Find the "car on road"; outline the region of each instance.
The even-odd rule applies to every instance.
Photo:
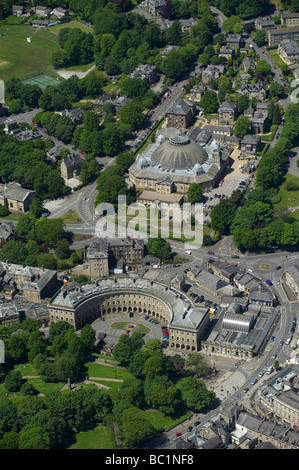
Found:
[[[47,210],[43,212],[41,216],[42,217],[47,217],[52,213],[48,210]]]
[[[187,428],[187,432],[191,432],[192,430],[192,426],[190,426]]]
[[[251,381],[251,385],[253,385],[257,383],[258,379],[256,378],[255,378]]]
[[[197,421],[193,424],[196,426],[198,426],[200,423],[200,421]]]
[[[278,355],[274,353],[272,356],[273,359],[274,357],[274,360],[277,356]]]
[[[260,377],[262,377],[264,374],[264,372],[262,371],[257,375]]]
[[[249,390],[248,386],[247,388],[246,386],[243,390],[244,393],[247,393]]]
[[[275,340],[275,336],[272,336],[271,338],[271,342],[274,342]]]
[[[208,251],[209,256],[210,255],[214,255],[214,252],[210,251]]]
[[[281,340],[279,344],[281,346],[285,343]]]
[[[273,284],[271,280],[266,280],[266,283],[270,286],[274,285]]]
[[[281,269],[281,266],[276,266],[276,268],[275,268],[277,271]]]
[[[182,433],[181,432],[177,432],[176,435],[176,437],[178,437],[182,435]]]
[[[232,258],[237,259],[241,258],[237,255],[233,255]]]
[[[131,331],[127,330],[126,329],[125,334],[129,334],[130,332]]]

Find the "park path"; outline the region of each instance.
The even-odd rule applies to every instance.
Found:
[[[113,365],[114,364],[110,364],[104,361],[106,360],[104,359],[96,358],[98,359],[95,359],[94,363],[100,364],[103,365],[110,367],[111,367],[122,370],[127,371],[127,369],[125,367]]]

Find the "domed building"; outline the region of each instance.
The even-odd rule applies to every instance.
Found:
[[[221,178],[226,166],[231,163],[230,155],[230,151],[222,146],[215,140],[208,145],[203,145],[195,141],[191,141],[187,135],[176,130],[170,129],[163,129],[163,133],[159,133],[155,143],[146,149],[144,153],[137,156],[136,160],[129,169],[129,179],[135,185],[137,189],[141,189],[155,191],[159,193],[168,194],[175,192],[186,193],[190,185],[194,183],[200,184],[203,190],[212,189]]]

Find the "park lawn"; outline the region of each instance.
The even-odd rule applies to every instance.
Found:
[[[287,65],[285,61],[278,55],[277,50],[278,49],[271,49],[268,51],[271,57],[276,64],[277,65],[280,67],[283,65]]]
[[[111,364],[119,365],[118,361],[112,356],[106,356],[99,353],[93,353],[92,356],[96,358],[100,358],[104,360],[108,363],[113,363]]]
[[[24,376],[38,376],[38,374],[31,364],[27,363],[25,364],[16,364],[14,367],[14,369],[20,371],[23,377]]]
[[[90,70],[95,64],[95,62],[91,62],[91,63],[83,65],[78,65],[67,67],[63,67],[61,68],[65,71],[71,71],[86,72]]]
[[[299,206],[299,189],[292,191],[288,191],[285,187],[284,182],[280,187],[279,192],[280,197],[281,195],[281,201],[274,205],[274,216],[278,209],[284,208],[288,209],[294,207]],[[290,216],[287,221],[288,222],[295,225],[299,230],[299,210],[295,210],[294,212],[290,212]],[[298,189],[299,187],[299,178],[295,176],[290,174],[286,174],[285,181],[294,181],[298,183]]]
[[[82,220],[80,219],[75,211],[71,211],[71,209],[68,213],[61,218],[64,222],[64,223],[73,224],[78,224],[82,223]]]
[[[172,416],[165,416],[162,412],[158,411],[151,411],[146,413],[153,427],[157,430],[164,428],[166,431],[184,420],[189,416],[192,414],[188,411],[184,413],[178,415]]]
[[[13,25],[8,27],[8,31],[4,31],[3,25],[0,29],[0,34],[4,34],[0,39],[0,77],[5,82],[12,77],[20,78],[23,80],[38,75],[51,69],[50,59],[53,53],[59,50],[59,46],[57,44],[44,37],[38,35],[34,35],[32,30],[23,25]],[[27,37],[33,38],[31,43],[27,43]]]
[[[69,28],[73,29],[76,28],[80,28],[83,32],[92,33],[93,33],[93,28],[90,28],[81,23],[77,21],[71,21],[71,22],[59,24],[50,28],[49,31],[59,34],[60,30],[65,28]]]
[[[78,433],[76,436],[76,442],[67,449],[89,449],[87,450],[94,449],[116,449],[112,428],[99,423],[95,429],[83,432]]]
[[[109,387],[114,390],[119,390],[119,389],[122,384],[122,382],[117,382],[106,380],[100,380],[94,379],[93,382]]]
[[[85,365],[87,368],[87,375],[90,377],[104,378],[117,379],[123,379],[132,378],[132,375],[127,371],[120,369],[116,369],[116,368],[100,364],[90,363],[86,363]]]
[[[44,382],[45,381],[40,378],[28,378],[30,379],[26,379],[26,381],[32,384],[40,394],[46,395],[50,393],[57,392],[62,388],[63,384],[63,382],[52,383],[48,383]]]

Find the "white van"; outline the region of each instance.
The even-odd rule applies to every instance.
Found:
[[[266,374],[267,373],[269,376],[271,374],[273,370],[273,366],[270,366],[267,370]]]

